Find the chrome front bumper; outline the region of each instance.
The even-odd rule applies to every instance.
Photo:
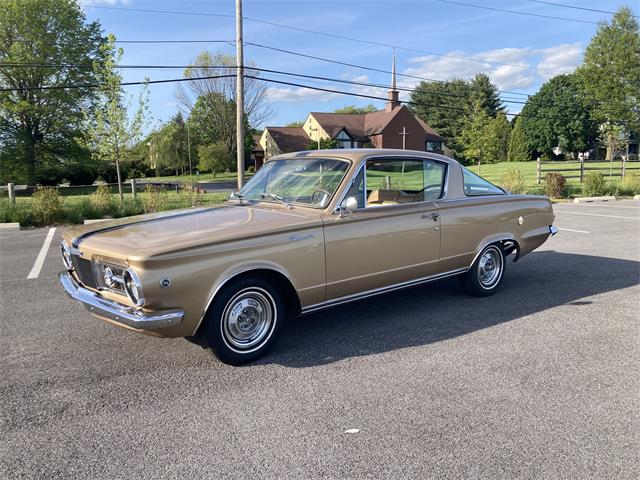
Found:
[[[556,226],[552,225],[550,225],[549,228],[550,235],[553,236],[557,234],[558,232],[558,228]]]
[[[96,315],[133,328],[142,329],[155,329],[164,328],[177,325],[182,321],[184,315],[184,311],[179,309],[167,310],[156,312],[145,312],[105,299],[98,294],[79,285],[68,271],[59,273],[59,279],[66,292],[72,299],[77,300],[84,304],[85,308]]]

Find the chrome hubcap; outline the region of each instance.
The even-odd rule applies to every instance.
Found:
[[[274,320],[274,313],[273,300],[267,291],[252,288],[238,293],[229,301],[224,311],[222,321],[222,330],[226,341],[232,347],[245,350],[258,345],[266,339],[271,331]]]
[[[486,288],[492,287],[500,278],[502,267],[502,257],[499,251],[494,248],[490,248],[480,257],[478,268],[478,278],[481,285]]]

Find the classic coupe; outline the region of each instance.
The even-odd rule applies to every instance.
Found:
[[[241,190],[231,195],[225,205],[138,216],[69,229],[64,233],[60,251],[66,269],[58,276],[67,294],[99,318],[128,329],[161,337],[194,337],[210,347],[221,361],[236,365],[258,358],[273,344],[285,318],[452,276],[459,276],[464,290],[479,297],[494,294],[504,278],[507,258],[512,255],[514,262],[533,250],[557,232],[550,200],[543,196],[515,195],[495,186],[448,157],[419,151],[368,149],[309,151],[276,156],[268,160]]]

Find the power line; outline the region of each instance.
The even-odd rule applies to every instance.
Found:
[[[341,65],[380,73],[391,74],[393,73],[391,71],[372,67],[365,66],[317,56],[269,46],[252,42],[247,42],[246,45],[272,50],[288,54]],[[396,73],[397,76],[407,78],[416,79],[429,82],[442,83],[446,82],[442,80],[438,80],[420,76],[398,73]],[[524,93],[502,90],[498,90],[498,92],[514,95],[519,95],[528,97],[531,95]]]
[[[443,3],[455,5],[475,8],[505,13],[515,14],[557,20],[576,22],[578,23],[593,24],[597,25],[598,22],[591,21],[571,18],[540,14],[521,11],[509,10],[492,7],[449,0],[434,0]]]
[[[483,64],[490,64],[504,66],[509,66],[522,69],[527,69],[550,73],[561,73],[561,72],[534,67],[472,58],[459,55],[453,55],[396,45],[353,37],[328,33],[254,18],[243,16],[242,18],[247,21],[258,23],[331,38],[350,41],[365,44],[422,54],[456,59],[471,62]],[[200,12],[190,12],[167,10],[146,9],[97,5],[85,5],[85,7],[100,9],[137,12],[180,15],[201,16],[229,18],[234,18],[234,16],[229,14],[219,14]],[[512,12],[505,9],[505,12]]]
[[[89,83],[85,84],[65,85],[57,85],[34,87],[8,88],[0,88],[0,92],[36,91],[51,90],[77,89],[86,88],[100,88],[103,84],[95,83]],[[222,78],[235,77],[235,75],[220,75],[218,76],[208,76],[188,78],[172,79],[152,80],[129,82],[121,82],[119,86],[129,86],[155,84],[170,83],[203,80]]]
[[[546,1],[538,0],[524,0],[533,3],[542,4],[559,7],[579,10],[600,13],[615,15],[617,12],[610,11],[578,6]],[[637,17],[636,14],[632,16]]]
[[[362,98],[384,101],[388,101],[387,98],[368,94],[351,92],[329,88],[320,87],[297,83],[249,75],[245,75],[245,77],[264,82],[290,86],[329,93]],[[221,78],[235,78],[235,75],[219,75],[217,76],[205,76],[189,78],[169,79],[140,81],[134,82],[121,82],[119,86],[126,86],[156,84],[184,82],[214,79]],[[11,88],[1,88],[0,92],[21,91],[56,90],[67,89],[92,88],[98,88],[103,85],[95,84],[62,85],[35,87]],[[467,112],[466,108],[447,105],[399,100],[399,103],[410,105],[441,108],[463,112]],[[531,118],[566,120],[560,117],[536,115],[530,115],[519,113],[501,112],[508,116],[521,116]]]
[[[346,84],[357,86],[362,86],[385,89],[388,85],[376,83],[342,79],[284,71],[272,69],[244,66],[245,70],[250,70],[281,75]],[[235,66],[215,65],[208,66],[186,65],[115,65],[114,67],[118,69],[184,69],[189,68],[212,69],[228,69],[233,70],[239,68]],[[32,68],[94,68],[90,65],[68,64],[63,64],[7,63],[0,63],[0,67],[9,68],[21,67]],[[422,92],[439,96],[459,98],[468,98],[468,96],[446,92],[437,92],[423,89]],[[526,101],[507,99],[502,100],[508,103],[519,104],[526,104]],[[396,87],[397,91],[412,92],[415,89],[403,87]]]

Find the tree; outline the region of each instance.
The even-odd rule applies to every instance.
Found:
[[[420,82],[410,94],[411,108],[418,116],[436,130],[443,139],[446,146],[453,151],[455,155],[461,155],[463,150],[460,135],[464,125],[464,111],[469,107],[470,89],[469,84],[461,79],[455,79],[450,81],[435,83]]]
[[[228,170],[232,167],[234,158],[225,145],[221,143],[215,144],[198,145],[198,164],[200,169],[204,171],[211,171],[214,175],[215,178],[216,173]]]
[[[515,121],[510,136],[508,150],[508,161],[517,162],[522,162],[531,160],[532,158],[526,145],[526,138],[522,124],[523,124],[523,117],[518,116]]]
[[[144,85],[138,100],[138,107],[132,118],[129,120],[127,104],[132,101],[125,95],[121,85],[122,77],[115,68],[123,54],[123,49],[115,49],[115,39],[114,35],[109,35],[107,44],[101,47],[104,58],[103,62],[94,62],[94,71],[100,82],[100,86],[97,90],[99,102],[95,109],[87,115],[87,122],[86,141],[97,157],[104,161],[115,165],[120,199],[123,200],[122,183],[122,178],[120,166],[121,161],[126,158],[129,151],[140,140],[146,120],[146,111],[148,99],[148,87]]]
[[[579,77],[574,74],[557,75],[545,83],[536,94],[528,98],[527,102],[523,109],[522,124],[527,150],[536,156],[544,154],[551,154],[554,148],[559,147],[564,151],[573,153],[587,151],[593,146],[598,134],[596,122],[592,119],[592,109],[589,105],[588,97]]]
[[[229,99],[218,93],[208,93],[200,96],[196,101],[190,113],[188,121],[195,144],[208,144],[223,143],[234,157],[236,148],[236,126],[235,122],[236,110],[235,101]],[[245,114],[245,150],[249,151],[253,144],[250,125]]]
[[[170,169],[174,171],[176,175],[184,174],[189,165],[189,150],[187,126],[181,113],[179,112],[170,119],[159,131],[155,132],[150,142],[154,157],[154,163],[157,169],[165,170]]]
[[[95,71],[78,65],[91,65],[93,61],[100,61],[102,54],[101,46],[105,41],[98,22],[86,23],[85,15],[75,0],[4,0],[0,9],[0,62],[13,65],[0,67],[0,89],[11,89],[6,91],[0,91],[0,143],[3,149],[11,150],[15,169],[23,174],[28,184],[34,184],[40,166],[45,162],[63,162],[69,159],[69,152],[76,150],[75,141],[83,119],[83,110],[90,108],[95,96],[93,89],[86,87],[64,89],[48,88],[66,85],[87,85],[95,82]],[[65,65],[65,67],[43,67],[39,65]],[[21,64],[31,64],[39,66],[18,66]]]
[[[487,114],[480,101],[476,101],[471,112],[466,119],[462,130],[460,134],[460,139],[463,144],[463,148],[462,153],[469,159],[477,162],[478,168],[478,174],[480,174],[481,161],[489,157],[495,149],[495,142],[491,137],[492,132],[491,123],[491,117]]]
[[[321,138],[318,145],[318,141],[311,141],[307,147],[307,150],[326,149],[335,149],[337,146],[337,140],[329,138]]]
[[[211,124],[202,143],[215,143],[223,141],[233,156],[236,153],[236,128],[235,119],[236,115],[235,66],[235,57],[221,54],[214,55],[208,52],[202,52],[184,72],[184,78],[217,77],[190,81],[186,89],[180,85],[176,88],[176,98],[194,123],[194,127],[204,128],[205,123]],[[244,98],[245,130],[249,127],[261,124],[272,114],[267,95],[267,88],[264,83],[258,79],[259,72],[249,69],[247,74],[254,78],[245,77],[244,86]],[[247,67],[254,67],[254,63],[248,62]]]
[[[465,124],[465,113],[473,110],[477,102],[489,117],[495,117],[504,110],[496,87],[485,74],[478,74],[469,81],[458,79],[442,82],[420,82],[410,94],[411,108],[417,115],[437,131],[444,141],[445,145],[459,157],[464,155],[464,143],[460,136]]]
[[[284,126],[288,127],[301,127],[304,125],[305,121],[304,120],[300,120],[298,121],[291,122],[288,124]]]
[[[506,161],[508,156],[508,149],[511,132],[511,127],[507,119],[505,114],[501,112],[496,117],[491,119],[488,126],[489,144],[489,149],[486,154],[486,158],[492,162],[499,162]]]
[[[605,22],[601,23],[585,52],[583,65],[577,71],[589,96],[593,102],[593,114],[598,123],[621,126],[626,134],[632,131],[640,131],[640,31],[638,21],[629,8],[623,7],[616,12],[610,23]],[[607,159],[612,159],[615,141],[614,128],[606,127],[612,133],[606,138],[607,152]]]
[[[498,92],[497,86],[492,83],[487,75],[483,73],[477,73],[470,82],[470,102],[473,104],[478,101],[487,114],[492,117],[496,117],[501,112],[506,111]]]
[[[369,104],[363,107],[359,107],[354,105],[349,105],[336,109],[333,113],[344,114],[361,114],[372,113],[378,111],[374,104]]]

